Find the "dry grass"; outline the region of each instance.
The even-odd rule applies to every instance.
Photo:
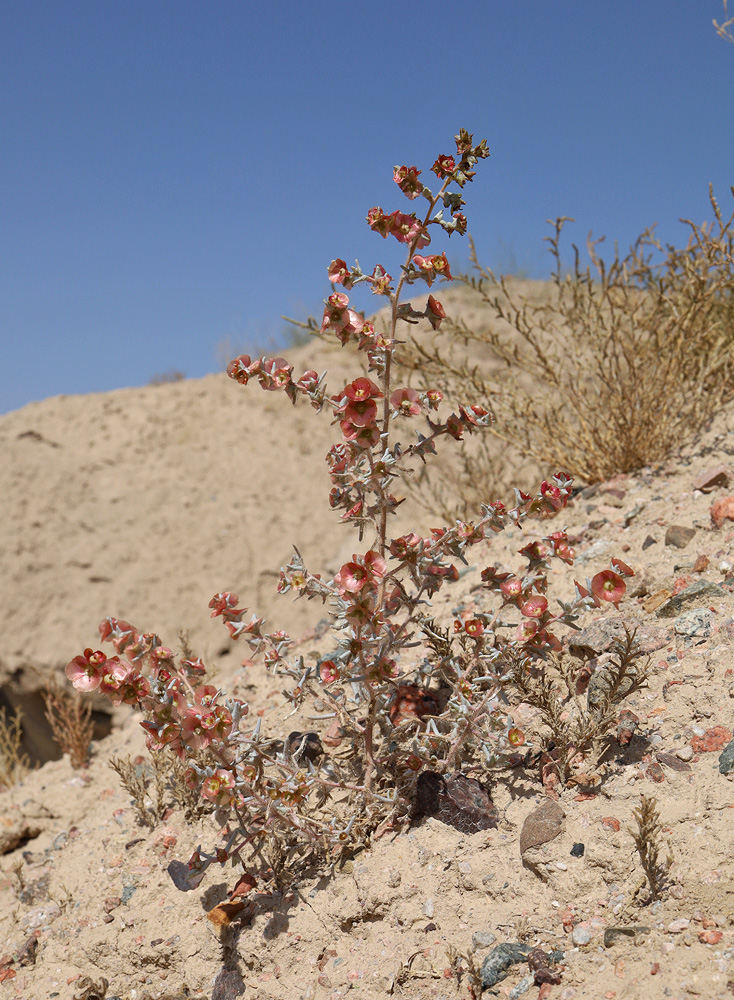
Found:
[[[447,320],[433,337],[420,337],[407,346],[406,366],[428,387],[442,374],[452,403],[478,398],[488,401],[498,421],[465,456],[463,468],[448,466],[442,492],[460,491],[467,507],[486,497],[488,483],[505,490],[509,484],[503,467],[517,465],[516,455],[549,471],[563,470],[588,484],[663,461],[704,427],[720,407],[734,398],[734,356],[731,333],[734,323],[734,214],[726,220],[710,191],[715,223],[700,225],[682,219],[691,232],[685,247],[661,246],[651,229],[644,232],[624,258],[616,251],[608,264],[598,254],[598,241],[587,241],[592,265],[582,268],[578,249],[574,246],[574,266],[567,274],[562,267],[560,243],[565,219],[558,219],[548,240],[555,267],[551,286],[538,295],[481,267],[472,248],[473,275],[460,278],[493,319],[484,325]],[[445,507],[440,486],[433,496],[434,506]]]
[[[45,717],[51,729],[54,740],[63,753],[68,753],[72,767],[76,769],[88,766],[90,747],[94,732],[91,704],[83,700],[79,694],[60,687],[54,684],[47,687],[43,693],[45,708]]]
[[[734,17],[727,17],[728,13],[728,0],[723,0],[724,17],[727,18],[724,22],[720,23],[715,19],[713,19],[713,24],[719,37],[728,42],[734,43]]]
[[[17,708],[12,717],[8,717],[4,706],[0,711],[0,791],[8,788],[20,781],[30,768],[28,757],[21,752],[22,736],[22,712]]]
[[[640,805],[633,813],[637,828],[630,831],[638,853],[650,894],[650,901],[658,899],[669,883],[669,874],[673,861],[670,845],[664,845],[662,838],[663,829],[655,799],[642,795]],[[663,860],[664,848],[665,856]]]

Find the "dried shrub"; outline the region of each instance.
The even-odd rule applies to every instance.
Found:
[[[728,18],[720,24],[715,18],[712,23],[713,23],[718,36],[724,40],[734,44],[734,17],[727,17],[728,13],[728,0],[723,0],[723,5],[724,17]]]
[[[71,766],[75,769],[86,767],[89,761],[90,747],[94,734],[94,725],[91,705],[85,702],[79,694],[62,688],[55,684],[51,684],[42,692],[45,708],[45,717],[49,724],[54,740],[62,752],[69,754]]]
[[[527,660],[510,654],[510,682],[520,700],[537,708],[542,722],[550,732],[542,738],[541,747],[551,755],[561,781],[564,785],[573,777],[574,767],[582,762],[587,770],[597,767],[608,748],[612,730],[617,722],[619,706],[626,698],[646,685],[649,665],[637,662],[643,654],[635,647],[635,634],[625,627],[625,638],[617,641],[612,647],[613,657],[601,674],[593,698],[590,693],[585,706],[576,695],[576,672],[570,665],[569,658],[556,655],[553,659],[556,675],[561,677],[563,688],[554,682],[552,670],[546,668],[530,669]]]
[[[439,333],[414,338],[405,363],[425,385],[441,374],[450,399],[464,398],[468,392],[492,404],[497,423],[475,445],[469,466],[458,472],[455,464],[446,470],[444,493],[456,490],[457,482],[468,505],[493,482],[508,454],[497,451],[496,440],[516,458],[533,459],[544,468],[564,468],[576,479],[591,483],[662,461],[700,430],[722,405],[734,398],[734,358],[730,333],[734,320],[734,214],[726,220],[710,190],[715,223],[699,225],[683,219],[691,233],[685,247],[663,246],[648,228],[623,258],[616,250],[609,264],[597,252],[599,240],[587,240],[592,264],[583,268],[575,245],[573,270],[564,273],[559,244],[567,218],[556,219],[553,236],[547,237],[554,263],[551,286],[516,284],[480,266],[472,245],[473,275],[460,277],[493,319],[473,329],[463,321],[445,321]]]
[[[187,785],[185,778],[186,764],[171,753],[163,751],[148,758],[112,757],[109,763],[111,768],[118,774],[121,784],[130,797],[139,823],[151,829],[164,819],[169,809],[176,806],[184,811],[187,819],[194,819],[212,811],[210,804],[202,800],[196,789]]]
[[[670,844],[664,845],[662,838],[663,829],[660,820],[656,799],[643,794],[638,808],[633,811],[633,816],[636,822],[636,829],[630,830],[635,844],[650,892],[650,901],[657,900],[669,883],[669,873],[673,863],[673,859]],[[666,847],[667,851],[664,860],[660,860]]]
[[[8,717],[4,706],[0,711],[0,791],[8,788],[20,781],[30,768],[30,764],[27,755],[21,752],[22,738],[22,712],[20,708],[16,709],[12,717]]]

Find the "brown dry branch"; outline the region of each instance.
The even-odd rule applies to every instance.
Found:
[[[585,707],[575,695],[575,674],[564,656],[554,657],[555,672],[563,680],[565,692],[555,683],[551,669],[530,670],[526,659],[513,655],[509,662],[511,682],[517,689],[519,699],[538,709],[542,722],[550,732],[542,741],[543,749],[552,753],[561,782],[565,785],[573,775],[574,762],[581,758],[592,770],[598,766],[608,749],[611,731],[617,721],[619,706],[626,698],[646,685],[648,674],[648,663],[636,663],[643,654],[635,647],[635,633],[625,628],[625,638],[616,642],[612,648],[614,658],[601,674],[593,697],[589,697]]]
[[[129,794],[139,822],[152,830],[161,821],[172,805],[181,808],[188,819],[194,819],[211,812],[213,807],[186,783],[186,763],[180,760],[172,753],[165,750],[160,750],[144,760],[135,762],[129,755],[123,758],[112,757],[109,764],[117,774],[124,789]]]
[[[656,799],[643,794],[638,808],[633,813],[637,829],[630,829],[650,891],[650,901],[657,900],[669,883],[669,873],[673,863],[673,859],[670,844],[667,844],[667,853],[664,860],[661,860],[663,849],[662,834],[663,830],[657,805]]]
[[[88,766],[90,747],[94,732],[91,703],[85,702],[79,694],[62,688],[56,684],[49,684],[42,693],[45,707],[45,717],[51,728],[53,738],[63,754],[68,752],[72,768],[77,769]]]
[[[728,0],[723,0],[724,17],[728,18],[724,22],[720,23],[714,18],[713,23],[718,36],[724,40],[734,44],[734,17],[727,17],[728,13]]]
[[[0,791],[8,788],[17,783],[29,769],[29,761],[27,756],[21,752],[22,738],[22,713],[20,709],[16,709],[14,714],[11,718],[7,717],[5,706],[0,711]]]
[[[734,215],[725,220],[712,191],[708,192],[716,223],[699,225],[685,219],[690,235],[684,247],[660,244],[651,228],[643,233],[623,258],[616,249],[609,264],[598,255],[599,240],[587,240],[592,265],[582,268],[578,248],[569,274],[562,267],[560,241],[566,218],[557,219],[548,241],[554,262],[551,288],[496,277],[479,263],[472,243],[473,275],[459,278],[494,319],[472,329],[460,319],[445,322],[438,333],[414,338],[403,362],[423,386],[432,386],[439,375],[452,403],[480,397],[495,412],[496,424],[472,443],[463,469],[454,465],[444,468],[443,495],[436,491],[439,507],[458,482],[465,505],[471,506],[492,487],[507,486],[507,475],[497,482],[499,467],[531,459],[547,470],[563,469],[587,484],[662,461],[700,430],[723,404],[734,398],[734,355],[730,333],[734,320]]]

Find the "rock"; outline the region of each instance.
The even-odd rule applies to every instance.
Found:
[[[717,487],[728,487],[731,476],[731,472],[726,466],[720,466],[712,469],[706,470],[697,476],[692,485],[692,489],[707,493]]]
[[[694,754],[694,750],[690,746],[682,747],[676,751],[675,756],[682,761],[687,762],[693,759]]]
[[[719,771],[723,774],[730,774],[734,769],[734,739],[726,745],[719,758]]]
[[[472,949],[477,950],[481,948],[485,948],[491,946],[496,940],[496,935],[488,931],[475,931],[472,936]]]
[[[702,553],[697,556],[692,570],[697,573],[703,573],[709,568],[710,562],[709,557],[704,553]]]
[[[643,925],[634,925],[625,927],[610,927],[605,930],[604,934],[603,943],[606,948],[612,947],[616,943],[625,939],[642,937],[650,933],[650,927]]]
[[[529,973],[514,987],[509,992],[509,1000],[514,1000],[528,992],[535,982],[534,975]]]
[[[0,856],[8,854],[39,836],[43,828],[37,823],[30,823],[27,818],[19,814],[11,814],[9,815],[0,815]]]
[[[601,819],[602,827],[606,830],[610,830],[616,832],[620,830],[621,825],[619,820],[614,817],[608,816]]]
[[[681,918],[671,922],[667,928],[668,932],[676,934],[681,933],[689,928],[690,924],[690,920],[686,918]]]
[[[642,544],[642,550],[644,551],[652,545],[657,544],[657,540],[653,537],[651,535],[647,535]]]
[[[574,843],[574,844],[570,852],[571,856],[579,858],[584,856],[585,850],[585,845],[582,843]]]
[[[590,929],[582,923],[577,925],[573,930],[571,936],[573,944],[578,947],[581,947],[587,944],[591,941],[592,935]]]
[[[546,877],[539,866],[540,858],[536,857],[535,849],[551,841],[560,835],[563,830],[565,814],[560,805],[552,799],[547,798],[544,802],[530,813],[524,821],[520,837],[520,851],[523,865],[528,868],[545,881]]]
[[[702,638],[707,638],[711,636],[713,632],[713,613],[708,609],[700,609],[688,610],[674,620],[673,626],[675,633],[679,635],[698,636]]]
[[[666,601],[655,613],[658,618],[675,618],[688,606],[694,604],[702,604],[714,600],[726,599],[731,601],[731,595],[720,586],[705,580],[700,580],[688,586],[675,596]]]
[[[416,797],[416,815],[431,816],[465,833],[473,833],[478,831],[497,828],[499,815],[487,789],[478,781],[459,772],[443,776],[431,771],[422,771],[418,778]]]
[[[606,652],[614,649],[616,643],[625,640],[625,624],[630,631],[635,631],[635,638],[637,646],[642,653],[649,653],[668,645],[671,637],[668,630],[643,624],[630,618],[601,618],[578,633],[574,633],[568,637],[568,648],[571,655],[584,659],[592,658]]]
[[[700,736],[694,736],[691,741],[691,747],[697,753],[713,752],[721,750],[728,744],[732,737],[731,729],[721,726],[715,726],[708,729]]]
[[[505,979],[511,966],[526,961],[531,949],[522,943],[501,943],[493,948],[484,960],[480,969],[480,975],[483,988],[488,989]]]
[[[540,985],[544,983],[549,983],[557,986],[561,981],[561,974],[559,969],[555,967],[554,953],[549,954],[539,947],[534,947],[527,958],[528,963],[535,985]]]
[[[712,522],[717,529],[721,528],[725,520],[734,520],[734,497],[730,496],[719,499],[713,503],[710,509],[710,514]]]
[[[696,533],[696,529],[677,525],[672,525],[666,530],[665,541],[665,545],[682,549],[686,547]]]

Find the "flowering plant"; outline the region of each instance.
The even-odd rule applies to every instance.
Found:
[[[238,859],[246,845],[262,855],[277,875],[304,860],[332,860],[340,851],[409,817],[422,775],[429,772],[445,775],[466,765],[482,771],[509,754],[526,739],[514,722],[503,689],[520,659],[529,666],[561,647],[553,627],[574,622],[580,608],[621,600],[627,567],[619,563],[576,588],[574,599],[554,614],[546,596],[550,560],[574,561],[566,532],[557,530],[520,550],[529,565],[521,576],[486,567],[481,576],[487,590],[498,598],[497,607],[455,620],[453,634],[441,631],[426,613],[430,598],[446,583],[457,580],[468,549],[532,516],[551,517],[564,508],[571,494],[571,479],[559,472],[533,495],[517,492],[514,507],[495,502],[484,504],[478,519],[432,530],[429,538],[410,533],[391,538],[388,524],[402,501],[394,492],[410,458],[425,462],[442,436],[457,440],[489,425],[494,417],[482,404],[468,402],[446,416],[439,415],[443,393],[393,384],[399,325],[425,319],[436,329],[446,315],[442,304],[430,294],[422,311],[400,297],[406,285],[452,278],[446,253],[423,255],[436,233],[466,233],[461,192],[474,177],[476,164],[490,153],[463,128],[455,138],[457,154],[439,156],[431,169],[441,184],[435,193],[422,182],[416,166],[395,166],[394,180],[409,201],[425,200],[423,213],[371,209],[366,217],[371,229],[404,245],[405,257],[396,280],[378,263],[369,274],[337,257],[327,268],[333,290],[315,333],[356,347],[366,358],[368,370],[329,396],[323,376],[311,370],[296,378],[285,359],[242,355],[228,364],[228,376],[244,386],[250,381],[331,414],[341,436],[326,455],[331,478],[330,507],[357,530],[361,547],[330,580],[308,570],[298,550],[281,572],[278,591],[328,603],[332,626],[329,653],[314,666],[289,655],[293,640],[284,632],[267,630],[263,619],[248,615],[234,592],[217,593],[210,603],[212,617],[221,617],[231,637],[245,642],[273,671],[291,680],[286,695],[296,712],[316,697],[326,709],[332,725],[324,734],[292,732],[284,741],[265,737],[259,723],[247,726],[248,706],[205,681],[205,665],[188,654],[178,659],[154,634],[141,633],[128,623],[108,617],[100,627],[101,637],[114,645],[116,656],[88,649],[69,663],[66,675],[80,691],[97,691],[141,710],[149,751],[167,748],[187,763],[186,782],[214,807],[229,831],[226,844],[209,855],[201,850],[171,873],[181,889],[195,888],[209,863]],[[351,306],[347,291],[362,283],[389,302],[390,326],[385,334]],[[394,429],[423,418],[426,425],[410,444],[397,441]],[[421,661],[410,651],[421,645],[429,651]]]

